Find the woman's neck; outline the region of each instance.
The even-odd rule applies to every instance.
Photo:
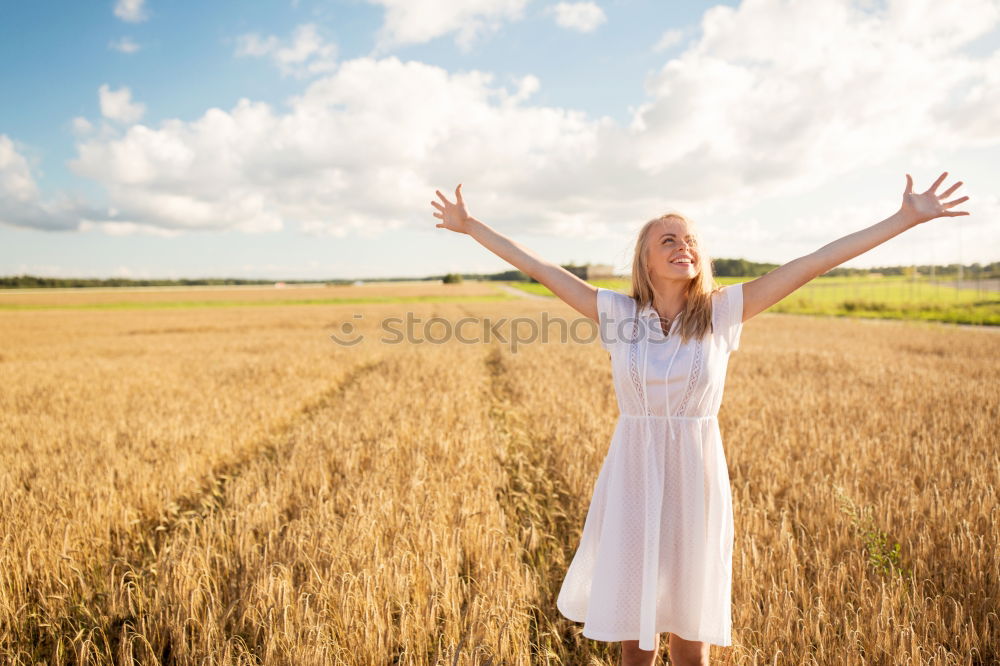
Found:
[[[652,307],[661,317],[672,321],[685,307],[687,299],[687,283],[671,280],[652,285],[654,293]]]

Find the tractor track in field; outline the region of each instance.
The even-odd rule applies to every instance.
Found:
[[[376,371],[385,364],[385,359],[363,363],[352,369],[333,386],[301,407],[259,440],[228,460],[218,463],[202,478],[197,491],[177,497],[167,504],[165,510],[155,517],[149,517],[141,521],[141,528],[119,536],[119,547],[116,554],[129,562],[136,561],[135,553],[141,553],[140,561],[154,559],[173,532],[185,523],[202,519],[224,507],[225,488],[240,476],[253,463],[262,459],[274,460],[285,454],[290,446],[287,436],[292,429],[303,420],[314,418],[316,413],[333,407],[341,396],[365,376]]]
[[[143,595],[141,589],[157,579],[156,562],[161,553],[169,548],[172,537],[181,529],[188,529],[225,508],[227,488],[238,479],[256,462],[263,460],[277,460],[290,455],[295,442],[291,435],[293,430],[303,422],[336,407],[347,392],[365,377],[382,369],[388,360],[381,358],[364,362],[353,368],[332,386],[309,401],[273,427],[257,441],[229,459],[217,464],[201,478],[197,490],[175,497],[157,514],[140,519],[138,526],[112,529],[110,533],[110,555],[108,567],[112,577],[127,577],[130,585]],[[134,625],[137,619],[134,615],[122,616],[109,606],[111,594],[95,594],[92,603],[97,606],[91,616],[104,616],[110,618],[106,650],[115,655],[125,638],[126,625]],[[160,649],[159,658],[162,663],[171,663],[169,643]],[[90,627],[74,626],[73,631]]]
[[[561,654],[573,640],[570,623],[561,620],[555,602],[568,563],[573,555],[576,526],[567,514],[566,507],[572,504],[573,494],[562,472],[562,466],[551,444],[535,435],[519,403],[526,399],[516,386],[507,354],[497,345],[486,354],[490,419],[497,450],[496,457],[506,476],[505,485],[496,489],[497,500],[507,517],[508,531],[520,546],[520,558],[533,571],[540,594],[530,605],[532,662],[552,653]]]

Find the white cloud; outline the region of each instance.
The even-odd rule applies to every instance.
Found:
[[[109,48],[123,53],[130,54],[134,53],[140,50],[141,46],[128,36],[109,42],[108,46]]]
[[[78,230],[82,232],[93,232],[100,233],[110,236],[122,236],[145,235],[168,238],[176,237],[182,234],[182,230],[166,229],[158,226],[131,222],[124,222],[112,220],[101,220],[81,219]]]
[[[684,37],[684,31],[679,29],[667,29],[662,35],[653,48],[653,52],[660,52],[681,43]]]
[[[6,135],[0,134],[0,223],[16,226],[47,230],[64,230],[77,228],[81,215],[94,213],[92,209],[81,200],[61,193],[50,199],[43,199],[28,161],[20,152],[14,141]]]
[[[630,229],[664,209],[682,210],[704,224],[727,255],[773,260],[788,258],[889,215],[872,212],[897,205],[903,182],[885,175],[904,165],[910,171],[920,158],[934,165],[957,149],[1000,144],[1000,52],[984,58],[963,52],[964,46],[1000,23],[998,2],[968,0],[960,17],[947,7],[928,3],[918,14],[936,27],[929,31],[895,3],[873,12],[819,0],[806,6],[780,0],[758,0],[735,9],[720,6],[705,12],[700,37],[646,80],[648,95],[626,127],[576,111],[531,104],[542,82],[528,74],[506,89],[483,71],[456,73],[418,62],[365,58],[341,62],[334,74],[315,80],[281,109],[244,99],[228,110],[210,108],[199,119],[168,119],[155,128],[140,125],[80,140],[73,170],[103,187],[118,215],[88,215],[87,221],[142,225],[166,230],[231,229],[263,232],[284,226],[336,236],[375,235],[387,229],[432,225],[432,191],[452,192],[460,181],[473,212],[512,232],[553,233],[561,229],[582,236],[621,225]],[[891,185],[887,192],[857,194],[843,179],[865,186],[869,172]],[[282,45],[263,37],[245,47],[271,57]],[[751,220],[735,244],[724,246],[721,239],[744,220]],[[955,172],[968,183],[970,203],[979,201],[971,176]],[[977,246],[1000,252],[995,233]],[[955,219],[965,227],[985,209],[970,207],[974,215]],[[810,213],[818,206],[829,212],[823,216]],[[917,187],[931,182],[915,174]]]
[[[561,27],[585,33],[592,32],[600,25],[606,21],[606,16],[602,9],[594,2],[560,2],[550,9],[555,15],[556,24]]]
[[[133,103],[131,99],[131,91],[127,86],[115,91],[111,90],[107,84],[102,84],[99,89],[99,98],[101,113],[106,118],[127,124],[138,122],[145,113],[145,105],[137,102]]]
[[[376,37],[376,46],[372,55],[383,55],[396,47],[423,43],[451,33],[456,33],[455,40],[457,46],[464,51],[468,51],[478,39],[499,31],[505,22],[521,20],[527,0],[464,0],[460,2],[441,2],[437,0],[367,0],[371,3],[385,8],[385,19]]]
[[[337,48],[335,44],[327,42],[321,37],[315,24],[305,24],[297,27],[289,43],[285,45],[275,36],[262,37],[254,32],[237,37],[236,56],[269,56],[280,69],[283,75],[301,77],[333,71],[336,67]]]
[[[879,164],[894,156],[926,154],[1000,140],[1000,89],[985,85],[998,62],[972,58],[960,49],[998,24],[1000,5],[996,0],[969,0],[960,13],[943,5],[926,2],[891,2],[884,11],[866,12],[829,0],[804,4],[785,0],[760,0],[735,8],[715,6],[702,17],[702,38],[647,79],[648,102],[637,107],[630,130],[643,141],[635,143],[635,158],[643,171],[670,176],[677,189],[701,198],[721,189],[736,206],[768,196],[804,191],[846,172]]]
[[[9,201],[27,202],[35,199],[38,195],[38,189],[31,174],[31,170],[27,161],[17,150],[12,140],[5,135],[0,134],[0,195]]]
[[[114,15],[120,19],[127,22],[140,22],[145,21],[148,17],[145,6],[145,0],[117,0],[114,10]]]
[[[153,224],[172,229],[234,229],[269,232],[289,222],[312,233],[372,235],[422,219],[420,204],[442,182],[461,172],[491,174],[500,181],[534,190],[526,195],[541,201],[552,195],[546,186],[567,192],[566,176],[583,168],[597,148],[599,129],[579,113],[520,105],[540,85],[534,76],[520,80],[513,91],[491,86],[492,75],[475,72],[451,75],[439,68],[392,58],[377,61],[366,58],[343,63],[335,75],[313,82],[302,95],[289,100],[289,112],[278,114],[267,104],[242,100],[231,110],[211,109],[194,121],[169,120],[158,129],[137,125],[118,138],[92,138],[79,144],[79,156],[71,165],[76,172],[105,186],[121,220]],[[585,221],[600,212],[583,213]],[[524,165],[537,169],[530,176]]]
[[[94,128],[92,123],[83,117],[74,117],[72,120],[72,130],[75,135],[80,136],[86,135],[93,131]]]
[[[263,56],[273,52],[277,49],[280,43],[277,37],[271,35],[265,39],[254,33],[248,33],[237,38],[237,46],[235,55],[240,56]]]

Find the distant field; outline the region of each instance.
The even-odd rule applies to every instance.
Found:
[[[516,297],[499,287],[505,285],[533,294],[554,296],[541,284],[517,282],[468,281],[457,285],[423,282],[360,285],[264,287],[260,286],[33,289],[0,290],[0,310],[129,310],[215,308],[258,306],[328,306],[345,305],[505,301]],[[935,321],[968,324],[1000,325],[1000,291],[974,287],[975,283],[966,280],[967,289],[889,277],[875,279],[861,278],[818,278],[771,308],[768,312]],[[596,285],[627,292],[630,284],[623,279],[591,281]],[[718,278],[719,283],[728,284],[749,278]]]
[[[0,310],[81,309],[114,310],[182,308],[204,308],[299,305],[331,305],[492,300],[507,300],[512,296],[497,289],[488,282],[470,282],[445,286],[438,282],[408,283],[392,284],[317,286],[290,286],[282,288],[257,286],[105,288],[57,289],[22,289],[0,290]]]
[[[932,284],[925,281],[912,281],[902,277],[870,278],[829,278],[821,277],[812,281],[766,311],[771,312],[868,318],[919,320],[982,325],[1000,325],[1000,291],[985,288],[957,288],[940,283]],[[541,284],[510,282],[511,286],[536,294],[553,296],[551,292]],[[595,285],[627,292],[630,283],[623,279],[590,281]],[[722,285],[745,281],[751,278],[717,278]],[[971,287],[974,283],[964,282]]]
[[[608,357],[596,342],[534,341],[513,352],[500,342],[379,343],[378,320],[407,313],[449,322],[578,315],[558,300],[489,300],[493,285],[415,286],[420,303],[306,306],[277,303],[287,292],[256,293],[270,307],[71,309],[82,302],[101,303],[92,292],[52,295],[51,309],[0,312],[0,664],[326,664],[356,666],[375,664],[619,664],[618,645],[589,640],[556,610],[556,595],[576,546],[618,413]],[[1000,660],[1000,576],[997,423],[1000,416],[1000,329],[765,315],[748,323],[730,363],[720,418],[734,500],[733,647],[713,650],[713,664],[995,664]],[[329,337],[356,316],[365,341],[353,347],[337,345]],[[216,297],[178,291],[161,303],[238,301],[223,289]],[[372,287],[372,296],[400,297],[399,287]],[[455,294],[480,300],[448,303]]]

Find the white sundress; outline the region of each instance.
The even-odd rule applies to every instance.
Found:
[[[612,375],[620,413],[608,451],[597,478],[579,544],[560,589],[556,607],[567,619],[583,623],[583,636],[600,641],[638,640],[640,649],[653,650],[656,633],[670,632],[684,639],[731,646],[731,592],[734,525],[729,477],[717,416],[721,404],[729,354],[737,350],[742,326],[743,298],[742,283],[725,286],[712,295],[712,333],[682,344],[674,318],[669,337],[662,334],[655,309],[649,306],[637,313],[637,301],[619,292],[599,287],[597,296],[602,347],[611,353]]]

